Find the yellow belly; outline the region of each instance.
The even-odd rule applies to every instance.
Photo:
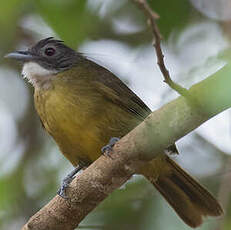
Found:
[[[137,122],[136,120],[131,126],[133,117],[116,105],[104,99],[104,97],[88,86],[80,86],[80,85],[71,88],[64,84],[55,84],[51,89],[45,90],[37,89],[34,96],[36,108],[43,124],[45,128],[56,141],[65,157],[69,159],[71,163],[75,166],[81,161],[86,163],[90,163],[97,159],[101,154],[101,148],[106,145],[111,137],[122,137],[134,127]]]

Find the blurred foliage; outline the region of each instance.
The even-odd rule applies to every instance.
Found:
[[[172,32],[177,29],[182,29],[188,23],[191,16],[192,8],[189,1],[185,0],[181,0],[169,1],[167,5],[165,1],[158,0],[156,1],[149,1],[150,5],[154,11],[158,13],[160,15],[160,19],[158,21],[158,25],[160,29],[161,32],[165,38]]]
[[[4,47],[8,46],[10,42],[14,42],[14,39],[17,33],[17,23],[21,16],[23,16],[23,7],[25,3],[26,5],[27,0],[8,0],[10,1],[5,1],[1,2],[0,13],[0,19],[1,37],[0,48],[4,50]]]
[[[61,180],[71,167],[60,153],[55,144],[42,128],[33,106],[33,91],[29,85],[24,83],[23,79],[9,78],[4,74],[4,70],[11,70],[14,76],[19,75],[19,66],[12,62],[0,59],[0,125],[0,229],[15,230],[20,228],[30,216],[38,210],[54,196]],[[140,10],[128,0],[87,0],[38,0],[34,1],[24,0],[9,0],[1,2],[0,13],[0,57],[3,57],[5,53],[34,43],[43,37],[55,36],[65,41],[65,43],[75,48],[93,41],[106,40],[117,41],[120,45],[128,50],[127,54],[139,52],[142,48],[153,51],[150,45],[152,40],[150,30],[146,25],[146,19]],[[147,181],[140,177],[136,177],[123,187],[115,192],[83,220],[79,229],[132,229],[136,230],[165,229],[189,229],[166,204],[160,196]],[[164,1],[160,0],[149,0],[150,5],[160,16],[158,23],[164,38],[164,44],[168,44],[172,34],[179,36],[191,26],[203,19],[187,0]],[[216,145],[208,141],[202,136],[192,136],[193,141],[184,145],[186,160],[196,156],[200,159],[203,155],[198,153],[200,149],[213,153],[213,168],[210,175],[199,174],[204,183],[217,195],[224,181],[222,176],[213,177],[218,171],[216,167],[222,171],[226,164],[228,158],[225,152],[220,150]],[[231,209],[230,200],[225,202],[226,214],[224,220],[208,219],[200,229],[223,229],[227,230],[231,228]],[[188,47],[175,48],[180,44],[170,43],[171,53],[175,50],[179,52]],[[7,134],[9,142],[9,148],[4,147],[1,142]],[[179,62],[185,61],[181,66],[189,65],[191,60],[184,57]],[[10,132],[10,124],[15,126],[16,133]],[[140,59],[147,61],[147,56],[141,56]],[[4,91],[8,84],[11,90]],[[133,69],[138,62],[137,57],[133,57],[136,62]],[[222,30],[222,23],[216,24]],[[193,38],[190,39],[186,45],[193,42]],[[22,111],[15,111],[17,105]],[[204,20],[213,21],[204,16]],[[193,53],[194,47],[188,52]],[[14,104],[9,100],[14,98]],[[18,89],[20,94],[15,94]],[[141,67],[145,69],[143,62]],[[185,81],[191,81],[188,77]],[[163,96],[160,103],[163,103]]]
[[[53,0],[49,1],[43,0],[39,0],[35,2],[39,13],[53,30],[70,46],[74,48],[84,40],[88,35],[89,31],[93,31],[97,29],[97,24],[98,19],[97,16],[88,11],[86,5],[87,2],[84,0],[73,1]]]

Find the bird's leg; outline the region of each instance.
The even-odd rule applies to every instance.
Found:
[[[103,146],[101,149],[102,154],[106,156],[110,156],[109,157],[111,156],[113,146],[121,139],[117,137],[112,137],[107,145]]]
[[[69,198],[66,196],[66,192],[67,186],[68,188],[70,184],[75,177],[75,176],[79,171],[85,167],[83,164],[79,163],[79,165],[70,172],[62,181],[61,187],[59,189],[57,193],[60,196],[65,199]]]

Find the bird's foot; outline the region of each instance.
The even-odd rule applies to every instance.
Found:
[[[107,145],[103,146],[101,149],[101,151],[103,155],[111,157],[112,149],[113,147],[116,143],[117,142],[121,139],[117,137],[112,137]]]
[[[61,186],[57,192],[57,194],[61,197],[65,199],[69,198],[68,197],[66,194],[66,190],[69,186],[72,181],[75,177],[75,175],[85,166],[83,166],[79,164],[76,168],[69,173],[63,180]]]
[[[169,146],[164,150],[165,154],[170,155],[178,155],[179,153],[177,149],[175,144],[173,144]]]

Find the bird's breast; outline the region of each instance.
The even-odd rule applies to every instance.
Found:
[[[89,163],[97,159],[101,154],[101,148],[108,143],[109,139],[114,136],[120,137],[128,132],[126,121],[130,123],[130,117],[123,122],[124,117],[126,117],[120,109],[112,103],[107,101],[95,88],[91,88],[90,84],[83,83],[79,82],[79,84],[69,84],[65,83],[52,84],[54,86],[47,90],[41,89],[36,89],[34,97],[37,111],[45,128],[48,132],[55,140],[63,154],[70,160],[73,165],[77,165],[79,161],[81,161]]]
[[[95,100],[94,95],[90,95],[91,91],[84,95],[81,95],[83,88],[79,89],[76,87],[75,89],[66,87],[61,85],[56,85],[48,90],[43,90],[39,89],[35,91],[35,103],[37,111],[45,128],[48,132],[55,140],[59,146],[62,152],[74,165],[78,164],[79,160],[89,163],[100,157],[100,149],[105,141],[101,136],[100,132],[100,127],[96,125],[97,113],[95,106],[93,105]]]

